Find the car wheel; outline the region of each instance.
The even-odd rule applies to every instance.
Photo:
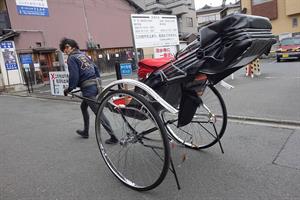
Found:
[[[281,58],[277,56],[277,62],[278,62],[282,61],[279,59]]]

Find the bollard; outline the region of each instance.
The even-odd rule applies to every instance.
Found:
[[[251,78],[253,78],[255,74],[257,76],[261,75],[260,65],[259,63],[259,59],[257,59],[255,60],[246,66],[246,76],[251,76]]]
[[[257,76],[260,76],[261,74],[260,70],[260,66],[259,59],[256,59],[253,63],[253,68],[252,73]]]

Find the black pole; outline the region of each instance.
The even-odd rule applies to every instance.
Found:
[[[28,71],[25,69],[24,68],[25,74],[25,79],[28,91],[28,93],[30,93],[29,82]]]
[[[120,63],[118,62],[116,62],[115,66],[116,76],[117,80],[123,79],[122,78],[120,67]]]
[[[115,65],[116,76],[117,80],[121,80],[122,78],[120,67],[120,63],[118,62],[116,62]],[[121,89],[122,88],[121,85],[118,85],[118,88]]]
[[[31,93],[33,93],[32,79],[31,74],[31,70],[29,70],[29,80],[31,89]]]

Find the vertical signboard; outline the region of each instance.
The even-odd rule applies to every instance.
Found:
[[[5,65],[5,67],[7,71],[12,70],[17,70],[18,68],[17,60],[16,57],[13,44],[12,41],[4,41],[6,42],[1,42],[0,46],[1,46],[3,57]]]
[[[170,15],[148,15],[132,14],[131,17],[133,36],[136,48],[150,47],[167,46],[174,46],[179,45],[178,27],[177,22],[177,17]]]
[[[67,72],[62,71],[60,72],[57,71],[53,72],[49,72],[50,82],[51,94],[53,95],[60,96],[64,95],[64,89],[68,88],[69,78],[69,73]]]
[[[15,50],[15,46],[13,41],[4,41],[0,43],[0,47],[1,51],[0,56],[0,64],[1,70],[3,74],[3,81],[5,85],[16,84],[22,83],[21,73],[19,67],[18,61],[18,57]],[[6,73],[6,77],[5,75]]]
[[[19,14],[20,15],[40,16],[49,16],[49,14],[47,0],[16,0],[17,11]]]

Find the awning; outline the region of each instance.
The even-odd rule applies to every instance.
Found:
[[[52,53],[56,51],[58,49],[51,47],[37,47],[32,49],[33,53]]]
[[[19,35],[21,33],[19,33],[15,31],[12,30],[0,36],[0,42],[2,42],[3,41],[11,38]]]

